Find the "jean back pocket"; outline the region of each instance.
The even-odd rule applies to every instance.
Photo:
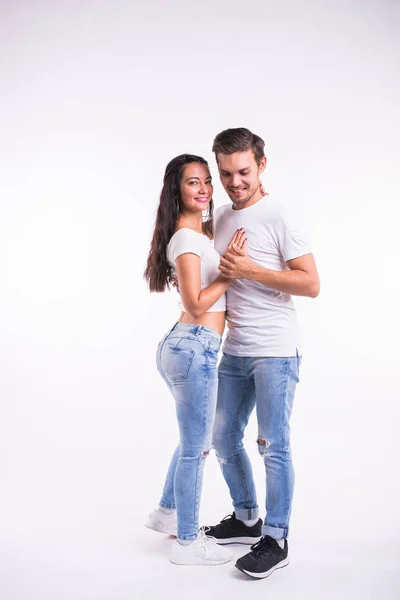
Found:
[[[164,346],[163,361],[164,371],[168,379],[172,382],[177,382],[185,380],[188,376],[190,368],[192,364],[194,355],[194,350],[186,347],[181,347],[178,345],[173,345],[167,342]]]

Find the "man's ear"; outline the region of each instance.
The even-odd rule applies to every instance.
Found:
[[[259,172],[260,173],[261,173],[265,170],[267,162],[267,159],[265,155],[261,160],[258,166]]]

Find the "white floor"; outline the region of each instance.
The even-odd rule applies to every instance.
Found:
[[[290,565],[264,580],[253,580],[239,572],[232,563],[217,567],[182,567],[171,564],[166,558],[173,539],[143,528],[142,521],[144,514],[136,514],[136,522],[131,522],[129,531],[123,534],[117,532],[98,535],[84,527],[80,533],[79,528],[46,525],[43,513],[29,529],[25,524],[24,533],[4,527],[0,547],[0,600],[103,600],[158,599],[165,598],[201,600],[208,598],[251,598],[261,593],[268,599],[319,600],[396,600],[400,598],[399,546],[382,537],[378,541],[371,536],[368,540],[348,537],[311,539],[302,535],[292,536],[290,543]],[[248,547],[235,545],[235,558],[245,553]]]
[[[167,409],[155,419],[145,415],[142,428],[134,428],[135,414],[118,419],[119,438],[103,436],[96,447],[96,429],[85,422],[93,414],[100,420],[101,406],[85,415],[83,403],[77,408],[74,428],[66,418],[51,440],[42,436],[42,445],[30,443],[29,433],[15,428],[15,440],[10,436],[2,456],[8,456],[8,462],[4,462],[0,499],[0,600],[155,600],[167,598],[190,600],[251,598],[261,594],[271,600],[400,600],[400,526],[398,514],[398,488],[393,474],[396,470],[396,453],[384,452],[367,452],[368,444],[362,443],[368,429],[357,429],[355,438],[346,428],[346,421],[329,430],[330,422],[315,414],[325,427],[322,432],[302,422],[307,406],[299,393],[300,410],[294,415],[292,436],[295,449],[296,484],[290,535],[290,564],[264,580],[253,580],[240,573],[232,563],[216,567],[183,567],[168,563],[168,552],[173,540],[143,527],[148,514],[157,504],[168,464],[176,439],[175,424]],[[200,515],[200,525],[214,524],[231,511],[231,500],[213,451],[206,463]],[[264,466],[256,447],[256,423],[252,418],[245,441],[253,467],[261,513],[264,500]],[[239,556],[247,551],[247,547],[235,546],[235,555]],[[79,427],[90,433],[80,444]],[[120,409],[116,403],[105,415],[117,414]],[[26,435],[23,447],[16,446],[22,435]],[[113,428],[108,417],[104,431]]]

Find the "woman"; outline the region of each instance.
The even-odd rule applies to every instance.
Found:
[[[151,514],[146,525],[151,529],[178,536],[171,550],[170,561],[176,564],[223,564],[232,558],[231,551],[216,544],[214,539],[205,536],[204,531],[199,531],[198,515],[205,459],[210,451],[217,396],[217,359],[225,323],[225,292],[231,283],[220,274],[218,269],[220,257],[212,242],[213,187],[207,162],[199,156],[184,154],[171,160],[166,169],[145,276],[151,291],[163,292],[173,278],[178,281],[181,312],[179,320],[164,337],[158,346],[157,357],[158,369],[175,399],[180,439],[169,468],[159,508]],[[244,232],[237,232],[230,243],[231,248],[240,247],[245,243]]]

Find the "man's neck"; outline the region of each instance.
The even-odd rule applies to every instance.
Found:
[[[266,194],[263,194],[260,189],[257,189],[255,193],[253,195],[249,200],[249,201],[244,204],[238,205],[237,207],[233,201],[233,210],[241,210],[249,207],[255,204],[261,200]]]

